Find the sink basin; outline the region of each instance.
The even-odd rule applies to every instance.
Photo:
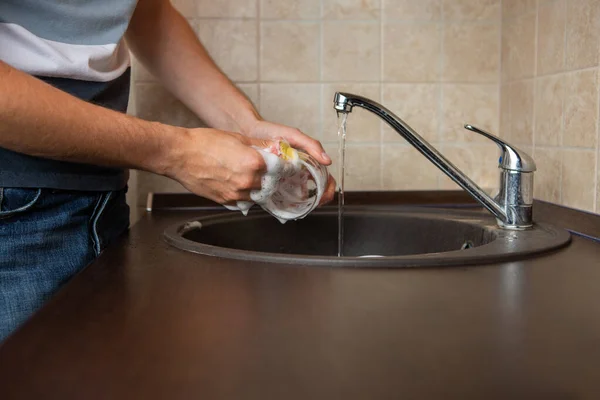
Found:
[[[533,229],[522,231],[511,231],[498,228],[494,219],[478,211],[458,210],[439,210],[426,208],[412,209],[380,209],[372,207],[348,207],[344,215],[344,257],[337,257],[337,209],[318,209],[305,219],[281,224],[271,216],[261,211],[252,212],[245,217],[237,213],[227,213],[199,218],[172,226],[165,231],[165,238],[167,242],[181,249],[205,255],[244,260],[293,264],[329,266],[374,267],[405,267],[482,264],[520,259],[564,246],[570,242],[570,235],[567,231],[543,224],[536,224]]]

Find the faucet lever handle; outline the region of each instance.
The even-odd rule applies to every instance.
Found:
[[[479,134],[493,141],[500,147],[502,154],[499,165],[501,169],[523,172],[532,172],[536,171],[536,165],[533,159],[526,153],[511,145],[494,135],[481,129],[467,123],[463,128]]]

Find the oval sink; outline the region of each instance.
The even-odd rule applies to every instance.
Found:
[[[205,255],[244,260],[308,265],[368,267],[406,267],[479,264],[519,259],[561,247],[569,243],[570,235],[567,231],[539,223],[532,229],[524,231],[511,231],[498,228],[493,218],[474,211],[421,209],[405,210],[375,209],[371,207],[348,207],[344,215],[344,257],[337,257],[337,209],[318,209],[305,219],[281,224],[271,216],[261,211],[252,212],[247,216],[229,213],[199,218],[172,226],[164,232],[167,242],[181,249]]]

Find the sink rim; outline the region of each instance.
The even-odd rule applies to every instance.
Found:
[[[350,206],[345,209],[345,215],[359,214],[386,214],[403,215],[413,218],[448,220],[477,226],[491,233],[495,238],[490,242],[473,248],[443,252],[379,257],[375,258],[354,256],[348,257],[303,255],[252,251],[236,249],[206,244],[187,239],[182,236],[191,229],[197,228],[197,224],[214,224],[227,221],[246,220],[253,218],[274,218],[261,210],[253,210],[246,216],[237,213],[225,212],[189,219],[170,226],[163,233],[164,240],[169,244],[181,250],[207,256],[247,261],[270,263],[290,266],[297,265],[327,267],[386,268],[465,266],[479,264],[486,264],[515,261],[559,249],[569,244],[572,238],[568,231],[545,223],[535,223],[533,228],[528,230],[507,230],[499,228],[492,217],[478,211],[459,209],[442,209],[430,207],[394,207]],[[337,209],[321,208],[312,212],[307,218],[316,215],[337,215]]]

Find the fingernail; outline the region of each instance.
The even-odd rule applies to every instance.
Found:
[[[323,152],[322,155],[323,159],[328,162],[331,162],[332,161],[330,157],[326,154],[328,153]]]

